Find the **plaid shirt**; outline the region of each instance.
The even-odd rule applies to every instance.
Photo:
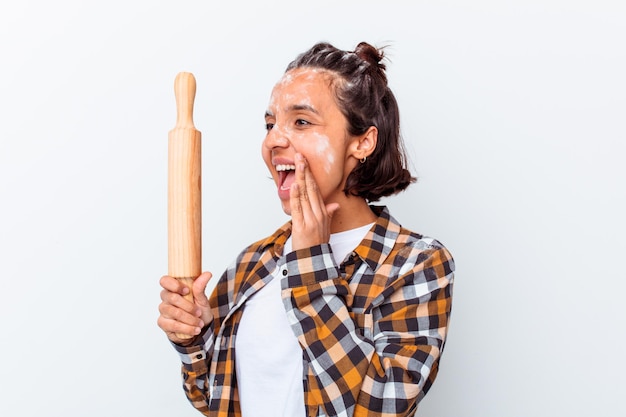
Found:
[[[451,255],[439,242],[404,229],[389,214],[386,208],[372,206],[379,217],[362,242],[339,266],[335,264],[329,244],[324,244],[282,255],[283,247],[291,231],[290,221],[268,238],[254,243],[242,252],[219,280],[210,298],[214,319],[189,347],[175,346],[182,360],[184,390],[191,403],[206,416],[240,416],[235,367],[235,338],[246,300],[271,280],[273,270],[286,264],[288,273],[282,279],[282,297],[287,316],[303,350],[305,410],[307,416],[402,416],[415,414],[418,403],[431,386],[436,376],[450,318],[454,265]]]

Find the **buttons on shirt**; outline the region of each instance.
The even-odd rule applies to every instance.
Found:
[[[288,274],[288,270],[285,266],[282,270],[282,274],[283,276],[287,276]]]
[[[195,363],[206,359],[205,352],[203,351],[199,351],[191,354],[190,355],[191,363]]]

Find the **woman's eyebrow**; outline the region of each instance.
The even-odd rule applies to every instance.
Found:
[[[309,111],[315,114],[319,114],[319,113],[313,106],[306,104],[296,104],[289,106],[286,110],[287,112],[292,111]],[[270,110],[266,110],[265,113],[264,117],[267,118],[274,117],[274,115]]]
[[[290,106],[287,110],[290,111],[309,111],[316,114],[320,114],[319,113],[315,108],[310,105],[306,104],[295,104]]]

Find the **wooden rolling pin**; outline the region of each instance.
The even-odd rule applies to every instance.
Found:
[[[193,110],[196,88],[196,80],[192,73],[182,72],[176,76],[174,86],[177,111],[177,118],[175,127],[169,132],[168,139],[168,275],[180,280],[190,289],[189,294],[186,298],[193,301],[191,290],[192,283],[201,273],[201,132],[195,129],[193,121]],[[190,338],[190,335],[176,334],[180,338]]]

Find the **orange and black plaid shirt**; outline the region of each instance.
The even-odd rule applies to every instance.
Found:
[[[235,340],[239,323],[248,299],[272,279],[272,273],[277,267],[288,266],[282,280],[282,296],[287,316],[303,350],[303,383],[305,395],[304,416],[405,416],[414,414],[418,403],[430,388],[436,376],[450,318],[454,265],[451,255],[440,242],[403,229],[389,214],[385,207],[371,207],[380,216],[358,247],[339,265],[335,264],[329,244],[324,244],[282,255],[284,245],[291,232],[291,224],[287,223],[268,238],[249,245],[223,274],[210,298],[214,319],[190,347],[175,346],[181,358],[184,390],[191,403],[206,416],[240,416],[235,366]]]

